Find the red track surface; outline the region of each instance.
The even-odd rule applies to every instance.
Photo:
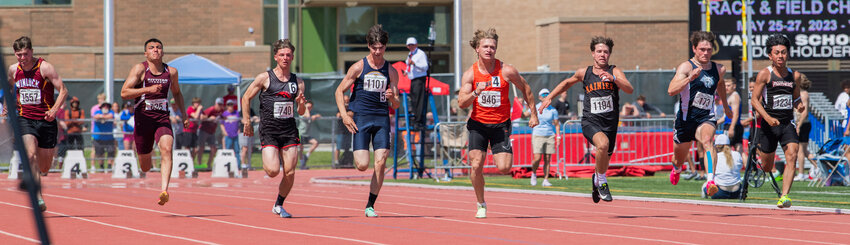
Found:
[[[57,244],[229,244],[348,244],[355,243],[388,244],[432,243],[489,244],[527,243],[535,244],[614,243],[678,243],[711,244],[748,242],[778,244],[819,243],[850,243],[850,216],[844,215],[777,210],[720,207],[683,204],[616,200],[611,203],[593,204],[589,198],[491,192],[487,193],[488,219],[475,219],[474,193],[470,190],[442,190],[388,186],[383,189],[375,206],[380,218],[365,218],[363,211],[368,195],[368,186],[310,184],[310,178],[322,176],[358,175],[363,173],[350,170],[311,170],[296,172],[296,183],[284,206],[296,218],[283,220],[270,212],[280,177],[273,179],[263,178],[263,172],[252,172],[249,179],[212,179],[204,172],[199,179],[172,179],[171,202],[162,207],[156,204],[160,182],[158,173],[150,173],[146,179],[112,180],[107,174],[96,174],[87,179],[61,180],[56,173],[44,179],[45,195],[48,211],[45,215],[51,238]],[[31,244],[38,238],[25,194],[15,189],[18,182],[0,177],[0,244]]]

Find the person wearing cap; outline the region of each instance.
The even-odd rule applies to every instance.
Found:
[[[133,134],[135,125],[134,110],[133,104],[130,100],[124,103],[123,109],[119,115],[119,119],[124,122],[122,129],[124,133],[123,134],[123,144],[124,150],[131,150],[135,149],[135,145],[134,138]]]
[[[707,186],[708,182],[704,183],[701,190],[701,194],[704,198],[719,199],[734,199],[739,198],[741,191],[740,189],[742,180],[740,172],[743,166],[742,156],[740,152],[734,151],[730,145],[730,139],[724,134],[715,135],[715,147],[718,151],[717,158],[717,163],[714,167],[714,182],[717,186],[719,190],[714,194],[709,196]]]
[[[532,129],[532,140],[533,152],[532,173],[530,183],[534,187],[537,183],[537,169],[542,159],[543,163],[543,173],[544,179],[542,183],[542,187],[548,187],[553,185],[548,181],[551,156],[555,151],[556,138],[561,138],[557,136],[560,129],[560,125],[558,121],[558,111],[554,106],[550,105],[536,112],[540,124]],[[549,89],[543,88],[538,93],[540,99],[548,97],[550,93]],[[536,108],[541,108],[541,103],[536,104]]]
[[[202,160],[203,156],[204,148],[208,145],[210,149],[210,153],[206,163],[208,167],[211,167],[212,161],[217,151],[217,144],[215,138],[216,128],[217,128],[220,117],[224,111],[225,106],[223,98],[220,97],[215,99],[215,105],[204,110],[200,117],[201,123],[198,135],[198,152],[197,156],[198,164],[203,164]]]
[[[70,107],[65,113],[67,129],[66,143],[68,144],[68,150],[82,150],[84,143],[83,138],[81,133],[87,130],[87,128],[80,120],[85,118],[85,112],[80,107],[80,102],[78,98],[74,96],[70,101]]]
[[[222,97],[226,105],[231,105],[231,102],[234,109],[234,110],[238,111],[238,98],[235,94],[235,86],[231,84],[227,86],[227,95],[226,95]]]
[[[114,126],[114,113],[111,109],[111,103],[105,102],[100,105],[99,110],[95,111],[93,118],[94,120],[93,134],[94,162],[100,161],[100,168],[106,171],[110,167],[114,160],[116,148],[114,137],[112,133]],[[106,158],[102,158],[105,157],[110,158],[109,165],[104,165]],[[92,164],[93,168],[97,164]]]
[[[412,123],[414,128],[424,128],[426,118],[425,116],[427,108],[426,83],[426,77],[429,66],[427,56],[422,50],[418,48],[417,40],[413,37],[409,37],[406,42],[407,47],[410,51],[406,60],[407,69],[404,72],[407,77],[411,80],[410,86],[411,104],[413,111],[413,121]]]

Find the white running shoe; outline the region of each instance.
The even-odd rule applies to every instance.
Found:
[[[486,213],[487,209],[486,205],[477,204],[477,211],[475,217],[476,218],[486,218]]]
[[[551,187],[552,185],[548,180],[544,179],[542,183],[542,186],[545,187]]]
[[[536,176],[537,175],[533,174],[532,173],[530,182],[531,186],[535,186],[537,185],[537,181]]]

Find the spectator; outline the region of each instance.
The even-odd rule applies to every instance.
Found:
[[[59,109],[57,110],[55,119],[57,122],[58,129],[57,134],[57,141],[58,139],[56,158],[58,165],[61,169],[63,165],[64,161],[64,157],[66,154],[68,149],[67,134],[67,112],[65,108],[66,103],[62,103]],[[46,173],[41,173],[44,175]]]
[[[336,142],[337,146],[334,150],[333,154],[338,163],[342,164],[341,163],[339,152],[341,150],[345,152],[350,151],[351,149],[352,134],[348,131],[346,127],[343,123],[341,114],[339,111],[336,115],[337,119],[338,117],[335,130],[336,136]],[[345,103],[346,113],[353,117],[353,112],[349,108],[350,97],[348,95],[344,95],[343,98]]]
[[[742,155],[738,152],[731,149],[729,138],[724,134],[720,134],[715,137],[715,146],[718,152],[717,157],[717,163],[714,171],[715,175],[714,180],[719,189],[720,190],[709,198],[714,199],[734,199],[739,198],[741,191],[741,185],[747,183],[742,183],[741,174],[740,172],[743,166]],[[706,193],[706,185],[703,184],[701,193],[704,198],[707,198]]]
[[[251,164],[251,160],[254,147],[254,136],[244,136],[244,125],[240,125],[239,130],[239,144],[241,147],[241,156],[243,165],[243,169],[253,169]],[[260,118],[255,114],[254,109],[248,108],[253,126],[254,127],[253,132],[259,132],[259,124]]]
[[[114,128],[114,112],[110,111],[111,106],[109,103],[105,102],[101,104],[100,109],[95,111],[93,118],[94,122],[93,133],[93,145],[94,151],[93,161],[100,160],[100,168],[104,170],[104,172],[113,164],[116,150],[115,139],[112,133]],[[106,158],[109,158],[109,165],[104,165]],[[93,168],[98,164],[93,164]]]
[[[846,104],[847,104],[850,99],[850,79],[846,79],[842,81],[842,91],[838,96],[835,102],[834,107],[836,109],[840,111],[844,117],[848,116]],[[842,123],[845,124],[846,122]]]
[[[570,105],[567,99],[568,95],[568,92],[564,92],[559,95],[558,99],[552,101],[551,105],[557,110],[559,117],[559,123],[563,123],[567,120],[575,120],[573,113],[570,112]]]
[[[235,92],[235,86],[233,85],[228,85],[227,88],[227,95],[224,96],[223,99],[224,100],[226,105],[230,105],[227,103],[233,103],[234,110],[236,111],[240,110],[238,108],[238,102],[239,104],[238,97],[234,94]]]
[[[237,111],[234,105],[235,101],[231,100],[226,102],[225,111],[221,114],[222,122],[220,127],[223,135],[223,140],[222,144],[224,147],[224,149],[232,149],[237,156],[241,155],[240,150],[238,139],[238,130],[240,122],[241,117],[241,113]],[[237,158],[237,166],[241,166],[242,158]]]
[[[458,121],[466,121],[468,117],[469,113],[469,108],[460,108],[458,102],[458,98],[459,90],[455,90],[455,96],[451,101],[451,113],[455,115],[456,116]]]
[[[426,54],[418,48],[417,40],[413,37],[409,37],[406,42],[406,45],[409,51],[406,61],[407,69],[403,71],[407,77],[411,80],[410,85],[411,102],[412,106],[413,114],[412,128],[416,130],[424,128],[426,121],[425,114],[427,110],[428,99],[427,98],[426,78],[429,66]]]
[[[126,122],[119,118],[119,111],[121,111],[120,106],[118,102],[113,102],[111,105],[111,110],[114,114],[114,119],[115,123],[113,129],[113,136],[115,143],[119,150],[125,150],[124,146],[121,142],[124,136],[122,129]]]
[[[647,118],[651,118],[651,114],[649,113],[657,113],[660,117],[664,117],[667,115],[660,110],[660,109],[647,103],[646,102],[646,97],[642,95],[639,95],[636,101],[636,102],[635,106],[638,112],[638,116]]]
[[[796,130],[798,135],[799,147],[797,156],[797,176],[793,179],[796,181],[800,181],[808,179],[804,172],[804,168],[806,160],[809,160],[809,153],[808,149],[809,137],[812,125],[808,119],[809,111],[809,95],[808,90],[810,87],[812,82],[808,79],[806,75],[801,73],[801,83],[799,84],[800,90],[800,99],[804,109],[801,111],[794,110],[796,121]],[[812,163],[813,168],[818,165],[813,162]],[[814,172],[814,168],[810,172],[810,173]]]
[[[179,137],[180,143],[179,143],[182,149],[189,149],[193,159],[197,159],[197,157],[202,153],[197,147],[198,135],[198,130],[200,123],[200,118],[202,113],[203,107],[201,104],[201,99],[195,96],[192,100],[192,105],[187,108],[186,114],[190,121],[188,127],[184,127],[182,132]]]
[[[123,149],[127,150],[131,150],[135,149],[134,135],[133,133],[135,125],[134,116],[134,107],[132,102],[128,101],[124,105],[124,107],[119,116],[120,119],[123,123]]]
[[[66,138],[69,150],[82,150],[84,143],[83,138],[81,132],[87,131],[87,127],[84,126],[83,122],[79,121],[85,118],[85,113],[80,107],[80,100],[76,97],[72,97],[70,103],[70,107],[65,113],[66,123],[67,129],[66,134],[67,132]]]
[[[530,184],[535,187],[537,183],[537,169],[542,159],[543,162],[543,169],[544,179],[541,185],[548,188],[552,184],[548,181],[551,156],[555,151],[557,138],[556,135],[559,135],[560,127],[557,110],[554,106],[550,105],[546,108],[542,109],[542,113],[536,114],[540,124],[532,129],[532,136],[533,154],[534,158],[532,164],[532,172]],[[549,96],[550,91],[544,88],[539,91],[539,99],[541,100]],[[536,106],[537,109],[541,104],[540,102]]]
[[[97,103],[92,106],[89,112],[90,112],[90,117],[93,119],[91,123],[92,132],[93,134],[94,132],[95,122],[94,117],[95,113],[101,110],[100,108],[101,106],[105,101],[106,97],[104,93],[101,93],[96,96],[97,102]],[[95,156],[94,142],[92,144],[92,150],[90,154],[92,160],[96,157]],[[94,168],[94,164],[92,164],[92,168]],[[94,138],[94,134],[92,136],[92,138]]]
[[[181,136],[184,128],[182,123],[184,116],[184,112],[180,111],[173,98],[169,102],[171,106],[171,110],[169,112],[169,117],[171,124],[172,130],[175,134],[174,136],[172,149],[180,149],[183,147],[180,145],[181,141],[180,136]]]
[[[201,113],[201,123],[198,134],[198,155],[197,153],[198,165],[203,164],[203,155],[205,146],[209,146],[210,152],[207,162],[207,166],[211,167],[213,157],[214,157],[217,151],[217,146],[215,133],[217,128],[219,119],[224,109],[224,102],[223,98],[217,98],[215,101],[215,105],[208,108]]]
[[[314,138],[309,136],[309,131],[312,121],[317,119],[322,116],[319,114],[312,114],[313,102],[309,100],[305,101],[306,112],[302,115],[298,115],[297,125],[299,133],[301,137],[301,143],[299,146],[299,151],[302,153],[300,161],[300,169],[308,169],[306,164],[312,152],[315,151],[318,146],[318,141]],[[304,142],[308,142],[312,145],[305,154],[304,152]]]
[[[727,98],[727,105],[729,105],[733,115],[731,118],[727,117],[726,118],[724,113],[720,113],[724,116],[724,120],[721,129],[723,129],[730,140],[730,144],[733,148],[734,151],[742,152],[743,146],[743,128],[741,124],[741,119],[740,115],[742,108],[741,98],[736,89],[736,80],[733,78],[729,78],[724,81]]]
[[[640,115],[640,111],[639,111],[637,106],[628,102],[624,102],[626,103],[622,106],[620,114],[621,118],[634,118],[639,116]]]

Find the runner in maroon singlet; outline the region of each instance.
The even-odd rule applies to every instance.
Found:
[[[14,53],[18,62],[7,68],[8,82],[15,87],[17,98],[17,108],[16,112],[19,117],[22,137],[26,150],[26,156],[29,160],[36,181],[40,182],[39,170],[46,174],[50,168],[55,154],[58,128],[55,118],[58,110],[64,102],[68,92],[53,66],[41,58],[34,58],[31,41],[29,37],[24,36],[19,38],[13,43]],[[45,212],[46,206],[40,191],[38,197],[40,209]],[[59,91],[58,97],[54,98],[54,89]]]
[[[160,167],[162,182],[158,204],[163,205],[170,199],[167,191],[171,174],[173,134],[169,119],[168,91],[171,91],[177,106],[181,111],[185,110],[183,98],[178,82],[178,76],[177,69],[169,66],[162,62],[163,53],[163,45],[161,41],[154,38],[146,41],[144,46],[146,61],[136,65],[132,69],[122,88],[121,95],[124,100],[135,99],[135,122],[134,139],[142,171],[146,172],[152,168],[151,153],[155,142],[158,142],[161,156],[161,163]],[[188,128],[188,119],[183,119],[183,125]]]

